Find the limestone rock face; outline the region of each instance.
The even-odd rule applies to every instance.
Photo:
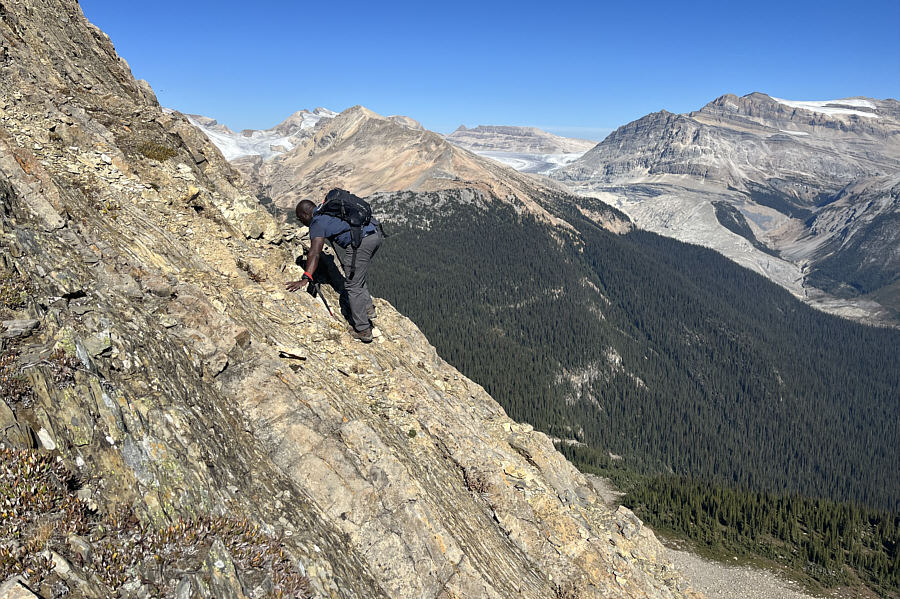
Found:
[[[37,596],[28,590],[19,580],[13,578],[0,585],[0,599],[36,599]]]
[[[710,247],[778,283],[816,307],[866,321],[883,321],[899,310],[895,295],[860,283],[852,274],[883,262],[879,252],[886,236],[876,233],[876,239],[848,250],[823,223],[833,221],[839,209],[831,204],[839,197],[845,206],[864,181],[876,181],[900,172],[900,101],[851,98],[829,102],[789,101],[754,93],[742,97],[726,94],[697,111],[682,115],[661,111],[624,125],[576,161],[550,174],[576,192],[595,196],[623,210],[640,226],[677,239]],[[893,203],[855,201],[853,211],[863,223],[895,221],[898,213]],[[719,218],[724,212],[715,205],[728,206],[728,212],[738,215],[752,235],[743,235]],[[896,270],[881,270],[869,283],[896,280]],[[855,228],[855,237],[858,242],[866,227]]]
[[[762,94],[756,93],[741,98],[731,95],[722,96],[696,112],[680,115],[663,111],[651,114],[621,127],[575,163],[556,174],[555,178],[574,182],[630,183],[643,178],[667,175],[692,175],[720,185],[745,189],[747,180],[767,185],[771,180],[803,205],[815,204],[815,194],[826,191],[835,192],[856,179],[883,174],[900,167],[900,152],[897,141],[900,136],[900,103],[893,100],[845,100],[861,106],[842,108],[839,100],[826,112],[786,104]]]
[[[105,514],[125,506],[150,525],[205,516],[245,517],[279,539],[315,597],[615,597],[692,597],[651,532],[624,507],[613,512],[544,435],[510,420],[486,392],[445,363],[412,323],[379,299],[377,342],[361,345],[309,295],[285,293],[284,282],[299,278],[297,230],[279,225],[241,186],[239,177],[209,141],[180,114],[163,112],[147,85],[136,82],[106,36],[87,22],[75,0],[1,0],[0,7],[0,267],[3,283],[0,321],[31,321],[14,337],[0,339],[4,385],[23,380],[25,386],[5,388],[0,405],[0,443],[7,447],[38,445],[54,454],[84,482],[78,495]],[[200,573],[211,582],[197,591],[197,578],[155,582],[178,596],[250,597],[235,563],[221,545],[213,545]],[[336,124],[349,128],[386,126],[359,110]],[[88,576],[72,588],[73,597],[101,597]],[[87,548],[75,542],[59,563],[74,564]],[[135,572],[122,591],[138,595],[142,584]],[[334,143],[317,133],[307,152]],[[20,592],[12,580],[3,591]]]

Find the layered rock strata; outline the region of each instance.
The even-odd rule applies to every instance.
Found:
[[[511,420],[484,391],[441,360],[414,324],[378,300],[378,338],[372,345],[359,344],[307,294],[285,294],[282,283],[298,277],[299,231],[281,226],[248,193],[216,148],[181,115],[162,112],[147,84],[136,82],[106,36],[87,22],[75,0],[1,0],[0,7],[0,263],[4,284],[2,297],[4,393],[0,406],[0,443],[7,447],[37,447],[58,457],[83,482],[78,496],[104,514],[125,506],[150,526],[220,515],[248,519],[279,540],[316,597],[692,597],[651,532],[629,510],[607,508],[589,481],[563,459],[546,436]],[[245,588],[219,543],[210,548],[210,585],[156,580],[167,593],[183,596],[256,596],[266,590]],[[53,569],[73,596],[98,597],[111,590],[63,551]],[[148,593],[147,582],[134,572],[115,592],[137,596]],[[53,363],[62,358],[78,366],[61,378]],[[20,581],[9,581],[4,589],[25,589]]]

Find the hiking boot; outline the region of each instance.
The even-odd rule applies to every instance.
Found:
[[[376,310],[374,305],[370,305],[367,309],[366,313],[369,320],[374,320],[376,317]]]
[[[351,327],[349,330],[350,335],[354,338],[364,343],[369,343],[373,341],[372,328],[368,328],[361,331],[356,330]]]

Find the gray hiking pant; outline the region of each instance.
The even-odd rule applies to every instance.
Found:
[[[342,265],[345,277],[344,287],[346,300],[346,306],[349,310],[348,319],[356,331],[363,331],[370,327],[367,311],[373,302],[367,287],[367,278],[370,261],[382,244],[382,236],[380,232],[376,232],[364,237],[359,248],[355,251],[352,247],[342,248],[334,243],[334,249]],[[353,258],[354,250],[356,254],[354,266]]]

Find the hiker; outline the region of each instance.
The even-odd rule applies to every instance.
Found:
[[[321,212],[332,199],[362,202],[359,198],[343,190],[335,189],[328,193],[321,207],[317,207],[311,200],[301,200],[296,207],[296,215],[299,221],[309,228],[310,244],[304,275],[301,280],[288,282],[285,287],[289,291],[296,291],[311,282],[315,284],[314,276],[325,240],[329,240],[342,265],[345,279],[344,284],[346,306],[349,310],[350,335],[366,344],[372,341],[372,321],[375,317],[375,308],[367,286],[367,278],[370,262],[383,242],[379,224],[374,218],[360,228],[361,239],[357,248],[353,247],[350,222]]]

